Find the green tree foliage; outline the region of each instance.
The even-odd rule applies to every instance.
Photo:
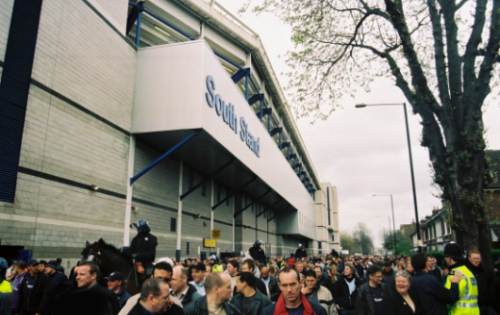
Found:
[[[384,232],[384,240],[383,245],[384,249],[391,252],[396,255],[411,255],[413,246],[410,237],[397,230],[395,234],[391,231],[392,232]]]
[[[392,78],[422,122],[422,145],[428,148],[430,160],[434,171],[434,179],[441,189],[443,200],[452,206],[452,225],[458,242],[465,246],[479,246],[487,262],[491,247],[490,235],[484,208],[483,187],[491,178],[484,151],[485,145],[482,113],[486,99],[498,96],[500,89],[498,68],[500,40],[500,0],[348,0],[249,0],[256,10],[270,10],[291,25],[295,47],[289,56],[291,84],[289,90],[296,115],[324,118],[330,115],[343,95],[356,93],[355,86],[366,88],[375,77]]]
[[[374,250],[373,242],[368,229],[364,224],[360,223],[356,227],[351,236],[346,233],[341,233],[341,245],[343,249],[349,250],[349,253],[352,254],[359,253],[365,255],[372,254]]]

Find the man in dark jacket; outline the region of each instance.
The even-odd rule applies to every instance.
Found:
[[[127,291],[126,284],[126,278],[122,273],[118,272],[113,272],[106,278],[107,282],[107,287],[112,293],[120,309],[125,305],[127,301],[132,295]]]
[[[157,242],[157,238],[151,232],[149,224],[144,220],[140,220],[132,225],[137,228],[137,235],[132,239],[131,244],[129,249],[131,253],[135,260],[142,263],[144,268],[146,269],[146,273],[149,275],[152,269],[152,264],[155,258],[156,252]]]
[[[58,306],[55,314],[68,315],[66,314],[77,315],[114,315],[118,308],[118,305],[111,292],[98,284],[97,279],[100,271],[98,266],[90,262],[84,262],[75,268],[77,286],[68,291],[62,298],[59,308]]]
[[[180,315],[184,314],[181,308],[174,303],[171,303],[169,299],[169,288],[168,283],[160,279],[156,279],[152,278],[145,281],[141,291],[140,299],[126,315]]]
[[[57,262],[53,260],[49,261],[45,268],[45,273],[47,277],[47,283],[42,299],[41,303],[42,315],[50,315],[55,314],[54,306],[58,303],[62,295],[69,287],[69,283],[67,277],[62,273],[57,271]]]
[[[203,297],[198,299],[191,305],[184,310],[186,315],[207,315],[210,313],[217,313],[223,310],[226,315],[239,315],[240,313],[235,307],[228,302],[231,297],[232,290],[231,289],[231,279],[229,275],[222,273],[210,273],[205,280],[205,287],[206,295]]]
[[[413,290],[419,294],[420,302],[421,300],[423,314],[438,315],[448,315],[448,310],[447,305],[455,302],[458,298],[458,284],[461,278],[458,274],[452,279],[452,284],[449,290],[444,287],[433,274],[426,272],[426,257],[422,254],[416,254],[411,257],[411,262],[416,274],[412,278],[411,285]]]
[[[494,282],[495,276],[493,270],[486,270],[482,264],[482,260],[480,251],[476,248],[473,248],[468,251],[467,256],[466,266],[474,275],[477,281],[478,287],[478,302],[480,310],[480,314],[491,314],[493,309],[494,293]]]
[[[47,282],[47,278],[43,271],[39,262],[37,261],[32,261],[28,269],[28,273],[21,284],[19,294],[19,303],[17,307],[17,312],[21,315],[30,315],[40,313],[42,312],[41,306],[42,299],[45,289]]]
[[[390,286],[394,286],[394,282],[395,280],[394,275],[394,271],[392,267],[392,261],[388,260],[387,259],[384,263],[384,266],[382,271],[383,277],[383,283]]]
[[[266,265],[267,266],[262,266],[261,271],[261,279],[264,284],[266,288],[266,294],[269,299],[271,299],[271,301],[276,302],[277,299],[280,293],[278,284],[276,278],[270,275],[270,268]]]
[[[298,247],[295,252],[295,258],[299,260],[299,259],[307,257],[307,253],[303,245],[301,244],[299,244]]]
[[[251,259],[247,259],[242,262],[242,263],[240,267],[240,272],[250,272],[254,274],[255,276],[255,267],[256,269],[255,262]],[[259,278],[256,284],[256,288],[262,293],[266,295],[267,295],[267,290],[264,282],[260,279]]]
[[[384,301],[386,301],[389,295],[387,287],[382,281],[383,277],[381,268],[377,265],[372,265],[367,270],[368,281],[359,287],[355,308],[355,315],[385,315],[385,306]]]
[[[271,304],[270,299],[256,289],[256,283],[258,279],[255,277],[253,273],[247,272],[242,272],[239,277],[236,281],[236,290],[237,292],[232,299],[231,302],[240,312],[243,315],[260,315],[265,307]]]
[[[181,305],[184,309],[190,306],[196,300],[201,297],[194,286],[188,283],[189,271],[188,269],[180,265],[173,267],[171,283],[172,292],[171,293],[172,298],[177,304]]]
[[[267,263],[265,253],[263,249],[261,248],[262,242],[263,241],[257,240],[249,250],[249,253],[252,258],[256,261],[260,263],[261,265],[265,265]]]

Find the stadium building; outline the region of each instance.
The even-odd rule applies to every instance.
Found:
[[[23,250],[37,258],[61,257],[70,261],[78,258],[85,242],[102,238],[118,246],[127,245],[134,233],[129,223],[146,218],[159,240],[157,256],[194,256],[206,251],[243,252],[258,239],[265,241],[267,253],[288,256],[301,242],[312,253],[325,253],[339,246],[338,205],[335,187],[320,182],[258,35],[214,1],[192,0],[150,0],[146,1],[108,0],[1,0],[0,8],[0,237],[3,252]]]

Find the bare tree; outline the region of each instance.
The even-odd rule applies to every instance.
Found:
[[[351,86],[367,87],[375,77],[390,77],[404,94],[415,114],[420,115],[422,126],[422,146],[427,146],[434,173],[434,180],[441,188],[443,201],[452,207],[452,225],[458,242],[466,247],[477,244],[488,261],[491,245],[488,223],[485,217],[483,187],[491,178],[484,152],[485,146],[482,112],[486,98],[498,96],[499,72],[494,69],[499,60],[500,26],[500,0],[363,0],[249,0],[256,11],[269,10],[276,13],[292,26],[295,49],[290,53],[291,77],[290,96],[297,115],[318,118],[328,117],[344,94],[357,92]]]

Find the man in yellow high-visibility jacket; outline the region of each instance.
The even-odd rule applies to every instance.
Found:
[[[445,260],[449,268],[450,272],[446,280],[445,287],[450,289],[451,283],[451,279],[454,274],[458,274],[463,278],[459,283],[459,299],[453,304],[449,306],[449,315],[479,315],[480,313],[478,303],[478,288],[477,281],[473,274],[464,264],[464,253],[461,247],[457,244],[452,242],[446,245],[444,251]]]

